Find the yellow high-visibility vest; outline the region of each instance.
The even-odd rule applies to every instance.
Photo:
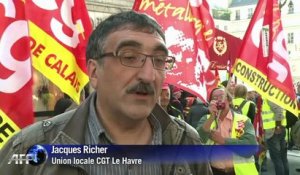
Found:
[[[247,101],[241,109],[242,114],[247,116],[249,110],[250,102],[251,101]],[[236,98],[232,100],[233,106],[240,106],[245,99],[241,98]]]
[[[274,117],[275,115],[273,111],[272,112],[271,108],[266,99],[263,100],[262,109],[262,117],[263,125],[263,129],[267,130],[268,129],[272,129],[276,127],[276,122]],[[286,126],[286,117],[285,113],[286,113],[284,109],[283,111],[284,118],[281,122],[281,125],[284,126]]]
[[[234,170],[236,175],[258,175],[258,172],[256,168],[255,163],[254,156],[249,157],[251,158],[247,158],[237,155],[238,154],[233,154],[233,162]],[[248,117],[237,113],[234,113],[233,116],[233,122],[231,132],[231,138],[238,138],[235,136],[237,136],[236,132],[235,132],[238,127],[238,122],[242,121],[244,122],[249,119]],[[216,121],[214,121],[211,125],[210,129],[216,129]],[[215,143],[210,139],[208,139],[206,143],[207,144],[212,145]],[[211,117],[209,116],[211,115],[207,115],[207,118]]]

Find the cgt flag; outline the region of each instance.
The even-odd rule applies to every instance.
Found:
[[[30,55],[29,41],[27,23],[25,16],[24,6],[24,2],[18,0],[14,1],[1,1],[0,4],[0,78],[0,150],[8,140],[17,132],[22,128],[34,122],[32,99],[32,75]]]
[[[234,67],[234,74],[243,81],[251,86],[260,94],[264,97],[288,110],[298,116],[297,110],[296,95],[293,86],[292,78],[289,65],[287,60],[288,56],[284,35],[281,22],[279,5],[277,0],[262,0],[258,2],[255,12],[245,35],[241,49],[240,57],[236,61]]]
[[[208,90],[216,86],[214,75],[210,69],[210,63],[208,57],[208,47],[212,44],[214,35],[214,25],[213,20],[209,12],[207,3],[205,0],[201,1],[197,0],[182,0],[178,1],[168,0],[163,1],[155,0],[136,0],[133,7],[133,10],[146,13],[156,19],[165,32],[167,46],[172,55],[176,57],[176,62],[172,71],[167,72],[166,82],[174,85],[184,90],[196,95],[206,101]]]
[[[75,101],[79,103],[80,92],[88,82],[88,76],[86,75],[85,56],[85,50],[88,38],[92,30],[91,23],[86,8],[84,0],[26,0],[26,16],[28,20],[28,25],[30,37],[30,46],[32,57],[32,63],[34,68],[36,69],[56,85],[65,93],[69,95]]]
[[[80,91],[88,83],[88,78],[85,72],[85,49],[88,37],[92,29],[85,5],[84,0],[28,0],[24,1],[16,0],[10,1],[0,1],[0,94],[0,149],[10,137],[22,128],[34,122],[32,99],[32,65],[77,102],[79,102]]]

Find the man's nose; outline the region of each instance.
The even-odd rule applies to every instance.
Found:
[[[138,78],[144,81],[145,82],[150,82],[155,80],[155,72],[158,71],[154,69],[153,62],[151,58],[147,58],[146,60],[145,58],[145,62],[143,66],[143,67],[140,68],[138,74]]]

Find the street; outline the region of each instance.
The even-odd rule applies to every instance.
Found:
[[[290,175],[300,175],[300,172],[298,172],[297,173],[296,168],[299,168],[300,170],[300,150],[288,150],[288,156]],[[268,154],[267,155],[267,170],[266,172],[262,172],[262,175],[275,175],[275,172],[273,164]]]

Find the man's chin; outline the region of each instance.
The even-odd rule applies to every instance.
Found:
[[[133,106],[132,106],[127,109],[125,109],[129,115],[131,119],[141,120],[147,118],[151,113],[153,109],[154,105],[153,105],[152,109],[150,106],[139,105],[135,105]]]

